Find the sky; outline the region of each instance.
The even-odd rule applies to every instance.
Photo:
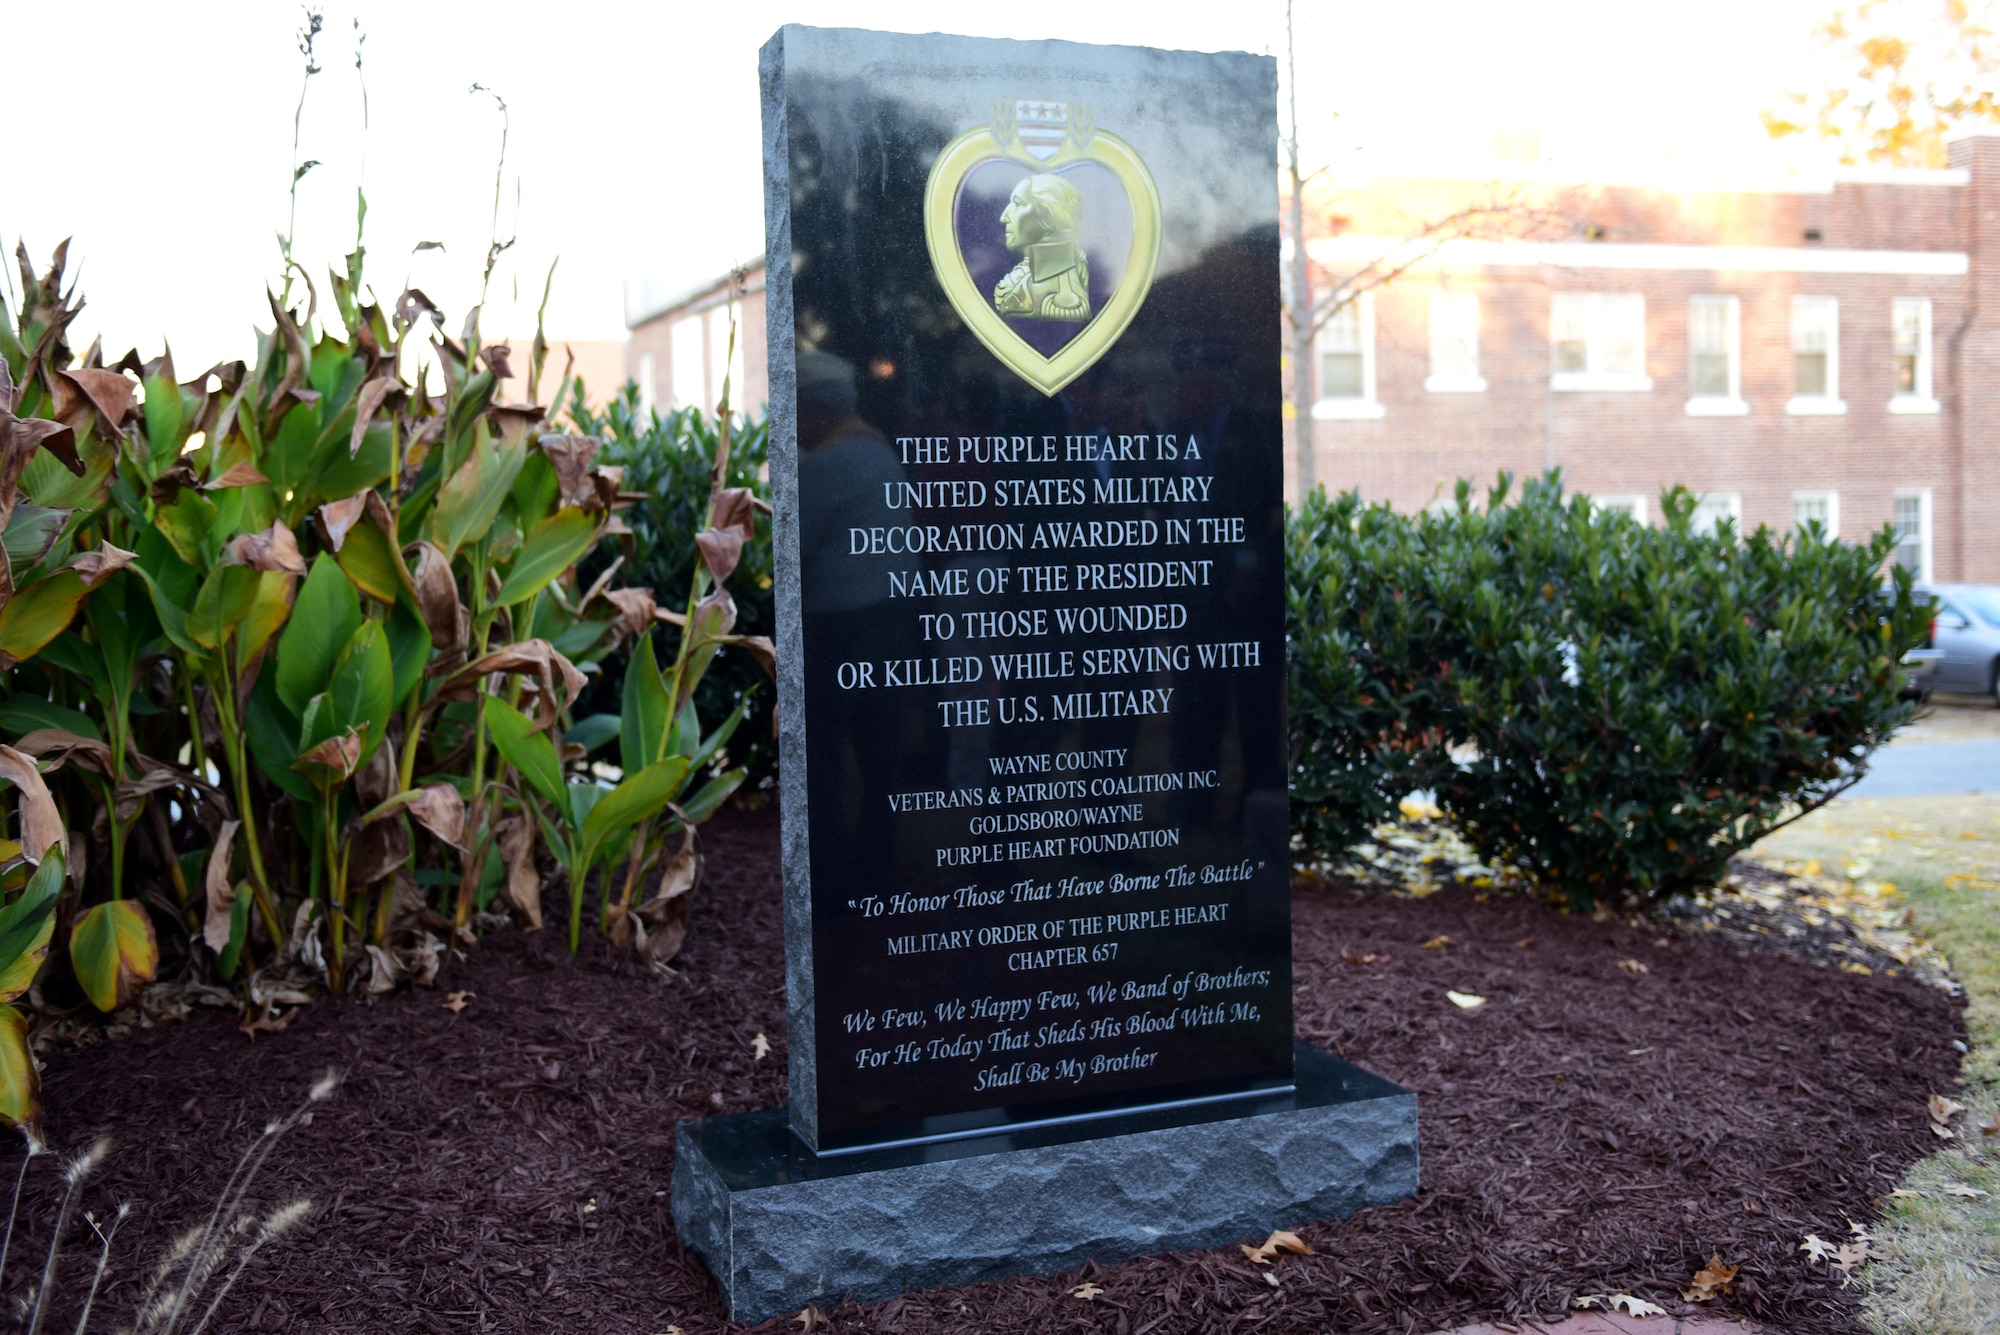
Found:
[[[318,162],[299,181],[293,253],[318,286],[354,243],[356,187],[366,190],[368,275],[383,301],[415,284],[459,323],[479,297],[488,242],[512,239],[487,288],[487,335],[527,335],[553,263],[547,326],[553,338],[621,338],[629,283],[688,288],[762,252],[762,209],[757,50],[782,22],[1265,53],[1284,58],[1284,0],[1069,0],[1041,7],[920,4],[894,0],[731,0],[720,2],[329,0],[293,148],[304,61],[296,46],[303,10],[276,0],[186,0],[176,5],[109,3],[18,7],[10,16],[9,102],[41,125],[0,187],[0,246],[25,242],[39,269],[64,236],[88,304],[72,339],[79,349],[101,334],[109,357],[170,342],[182,374],[253,351],[252,328],[270,324],[264,288],[279,282],[294,160]],[[1776,171],[1810,149],[1769,143],[1757,114],[1824,75],[1826,58],[1810,34],[1833,0],[1401,0],[1296,0],[1300,136],[1307,162],[1353,178],[1489,156],[1496,131],[1534,133],[1546,157],[1587,173]],[[503,121],[496,95],[506,103],[507,142],[495,232],[495,183]]]

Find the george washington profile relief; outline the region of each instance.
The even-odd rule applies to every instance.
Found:
[[[1074,186],[1054,174],[1029,175],[1014,188],[1001,215],[1007,248],[1021,253],[1024,258],[999,281],[993,295],[994,308],[1002,315],[1079,322],[1090,319],[1088,263],[1080,244],[1082,200]]]

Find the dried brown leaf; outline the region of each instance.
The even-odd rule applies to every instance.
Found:
[[[755,539],[754,518],[757,506],[753,493],[748,488],[729,488],[717,491],[713,504],[712,529],[725,531],[736,530],[745,542]]]
[[[1682,1294],[1684,1300],[1692,1302],[1708,1302],[1719,1296],[1727,1295],[1733,1292],[1733,1284],[1739,1270],[1738,1266],[1726,1265],[1717,1254],[1711,1256],[1706,1266],[1694,1274],[1689,1286]]]
[[[740,561],[744,540],[740,532],[734,529],[727,530],[709,529],[696,534],[695,541],[713,580],[718,585],[725,583]]]
[[[449,562],[440,548],[426,540],[414,544],[414,559],[408,563],[418,609],[431,633],[434,649],[447,660],[464,653],[466,646],[464,618],[457,587]]]
[[[73,428],[82,426],[90,411],[94,410],[107,434],[115,433],[132,410],[138,382],[117,371],[105,369],[73,369],[56,372],[51,381],[54,392],[54,417]]]
[[[395,377],[382,376],[371,380],[363,386],[356,400],[355,419],[350,435],[350,457],[357,455],[372,419],[390,393],[400,389],[400,383]]]
[[[100,740],[81,736],[63,729],[46,728],[30,731],[15,742],[16,750],[46,762],[45,773],[57,771],[66,763],[74,761],[81,768],[104,777],[112,777],[111,756],[108,745]]]
[[[241,823],[232,819],[224,822],[212,847],[205,874],[206,904],[202,937],[210,949],[219,953],[227,947],[232,933],[232,919],[236,893],[229,871],[233,841]]]
[[[599,443],[596,437],[571,433],[567,434],[544,434],[537,440],[537,447],[548,459],[557,477],[559,505],[596,507],[599,500],[597,489],[591,477],[592,466]]]
[[[87,588],[94,588],[106,578],[129,565],[136,558],[133,553],[106,542],[79,555],[70,562],[68,567],[80,577]]]
[[[268,530],[242,534],[231,540],[223,553],[222,564],[240,564],[256,570],[301,575],[305,574],[306,566],[294,534],[282,521],[274,521]]]
[[[535,830],[532,822],[526,815],[516,813],[502,818],[495,826],[495,833],[507,870],[505,893],[510,904],[532,931],[542,928],[541,883],[535,865]]]
[[[34,760],[13,747],[0,744],[0,777],[12,782],[19,791],[19,841],[23,851],[32,861],[39,862],[50,847],[60,847],[67,863],[70,851],[68,833],[54,800]]]

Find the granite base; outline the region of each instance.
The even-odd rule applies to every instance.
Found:
[[[1418,1187],[1417,1103],[1415,1094],[1300,1043],[1293,1090],[1241,1100],[1123,1112],[1109,1117],[928,1144],[907,1144],[817,1157],[792,1134],[784,1108],[684,1123],[678,1129],[671,1207],[679,1236],[710,1266],[732,1319],[751,1323],[811,1303],[886,1298],[908,1290],[1070,1268],[1092,1258],[1105,1262],[1140,1254],[1262,1239],[1267,1231],[1400,1200]]]

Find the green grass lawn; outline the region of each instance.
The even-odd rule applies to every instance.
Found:
[[[1753,853],[1768,861],[1819,860],[1828,874],[1894,882],[1910,911],[1913,928],[1943,951],[1966,994],[1969,1052],[1962,1067],[1966,1087],[1954,1096],[1968,1109],[1951,1122],[1958,1138],[1939,1142],[1939,1153],[1913,1167],[1893,1198],[1882,1201],[1883,1214],[1871,1237],[1865,1309],[1869,1326],[1883,1335],[1982,1335],[2000,1330],[2000,1134],[1984,1135],[1982,1128],[2000,1123],[2000,795],[1941,798],[1852,799],[1821,810],[1764,841]],[[1955,1195],[1953,1187],[1985,1195]]]

